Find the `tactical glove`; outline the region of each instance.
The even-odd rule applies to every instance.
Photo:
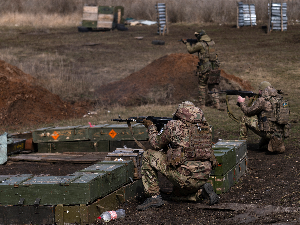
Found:
[[[143,125],[147,128],[151,125],[153,125],[153,122],[149,120],[144,119],[143,121]]]

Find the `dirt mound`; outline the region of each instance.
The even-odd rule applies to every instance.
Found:
[[[104,104],[117,104],[130,106],[151,103],[157,103],[161,104],[172,103],[177,103],[181,101],[188,100],[193,101],[197,99],[198,93],[198,79],[194,72],[198,63],[198,59],[196,56],[189,54],[171,54],[161,57],[142,69],[119,81],[114,82],[100,87],[97,91],[100,101]],[[251,88],[250,84],[232,75],[227,74],[222,70],[221,75],[222,77],[220,85],[221,90],[231,89],[240,90],[250,90]]]
[[[61,100],[58,96],[39,86],[34,85],[34,78],[30,75],[25,73],[19,69],[5,62],[0,60],[0,125],[12,127],[32,125],[50,123],[55,121],[67,119],[82,115],[86,112],[83,108],[73,106]]]

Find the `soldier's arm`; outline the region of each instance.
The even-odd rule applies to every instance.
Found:
[[[253,104],[252,106],[248,107],[247,107],[245,102],[240,103],[240,107],[244,114],[249,117],[259,114],[264,108],[265,104],[265,100],[262,98],[258,98]]]
[[[187,48],[187,51],[191,54],[205,50],[204,49],[204,48],[201,42],[197,42],[195,45],[191,45],[191,44],[187,42],[186,44]]]
[[[158,132],[155,125],[152,125],[148,127],[149,141],[152,147],[158,150],[167,147],[171,140],[171,129],[169,128],[170,120],[161,134],[158,133]]]

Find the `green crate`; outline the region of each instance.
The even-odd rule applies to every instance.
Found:
[[[121,188],[106,196],[98,199],[92,203],[87,205],[83,204],[80,205],[68,206],[60,204],[55,207],[55,224],[61,225],[66,224],[94,224],[98,216],[100,216],[103,212],[112,210],[116,210],[119,206],[121,204],[129,200],[142,194],[144,190],[143,191],[143,186],[141,179],[134,182],[121,187]]]
[[[37,144],[39,153],[51,153],[60,152],[58,153],[67,152],[109,152],[109,141],[102,140],[104,141],[85,141],[65,142],[57,142],[43,143],[39,143]]]
[[[8,138],[7,141],[7,155],[10,155],[18,153],[25,150],[25,143],[26,139],[10,138]]]
[[[242,175],[244,175],[247,169],[247,157],[245,157],[245,158],[241,160],[239,164],[236,165],[225,174],[223,175],[211,175],[209,178],[209,182],[213,185],[214,191],[218,194],[224,193],[228,191],[234,184],[238,182]]]
[[[88,130],[89,134],[90,140],[107,140],[111,141],[126,140],[134,140],[130,131],[127,124],[113,124],[111,125],[101,126],[97,126],[93,127]],[[136,123],[137,124],[132,124],[132,129],[134,137],[138,140],[148,140],[148,135],[147,130],[142,124]]]
[[[218,162],[218,164],[211,173],[213,175],[222,175],[226,174],[229,170],[235,166],[236,164],[235,150],[234,147],[228,147],[220,146],[222,147],[217,146],[213,146],[214,154]]]
[[[223,146],[224,147],[232,147],[232,145],[235,149],[236,155],[236,164],[240,162],[247,154],[247,148],[246,141],[244,140],[220,140],[213,146],[219,147]]]
[[[98,173],[103,172],[107,173],[108,177],[107,183],[103,183],[103,185],[108,185],[110,189],[109,192],[111,192],[115,190],[123,185],[132,181],[133,181],[134,175],[134,165],[132,161],[103,161],[88,167],[78,172],[89,172]]]
[[[98,9],[98,14],[113,14],[114,12],[114,7],[112,6],[99,6]]]
[[[66,127],[61,127],[43,128],[35,130],[32,134],[33,140],[34,143],[51,142],[55,142],[66,141],[70,142],[71,141],[78,141],[89,140],[88,131],[89,126],[70,126]]]
[[[97,21],[83,20],[82,21],[82,26],[84,27],[93,28],[97,28]]]

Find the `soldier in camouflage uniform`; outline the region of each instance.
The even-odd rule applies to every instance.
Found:
[[[148,128],[149,137],[149,141],[154,150],[150,149],[144,152],[143,156],[142,173],[142,179],[145,191],[149,198],[142,204],[138,206],[137,210],[145,210],[151,207],[157,207],[162,205],[163,201],[160,195],[160,190],[158,182],[158,171],[160,172],[173,183],[174,187],[173,193],[177,196],[177,200],[197,201],[206,198],[210,201],[209,204],[213,204],[217,203],[219,199],[218,195],[214,192],[213,188],[207,181],[209,177],[212,166],[216,166],[217,162],[212,149],[211,129],[206,121],[202,110],[196,107],[190,102],[183,102],[178,108],[174,115],[173,119],[167,123],[162,132],[158,133],[155,125],[150,120],[144,120],[143,124]]]
[[[276,89],[272,87],[270,83],[266,81],[260,83],[259,88],[259,96],[250,106],[246,106],[245,102],[245,98],[239,96],[237,101],[240,103],[240,107],[245,115],[242,119],[241,122],[240,139],[247,139],[248,128],[261,137],[259,145],[260,148],[267,146],[268,151],[273,152],[281,153],[285,151],[284,138],[288,136],[287,132],[289,128],[289,124],[282,124],[278,123],[276,119],[279,115],[275,115],[277,109],[274,108],[274,102],[283,98],[279,95]],[[289,111],[286,112],[289,114]],[[286,117],[287,115],[283,115]]]
[[[215,49],[215,42],[206,34],[204,30],[194,33],[197,39],[197,43],[194,45],[192,45],[185,40],[182,41],[186,44],[187,50],[190,54],[198,53],[199,62],[197,68],[196,72],[196,76],[198,76],[199,100],[200,106],[201,107],[205,106],[206,102],[206,94],[207,90],[212,91],[213,105],[215,108],[220,109],[220,104],[218,92],[218,85],[220,81],[220,71],[218,70],[220,63],[219,63]]]

